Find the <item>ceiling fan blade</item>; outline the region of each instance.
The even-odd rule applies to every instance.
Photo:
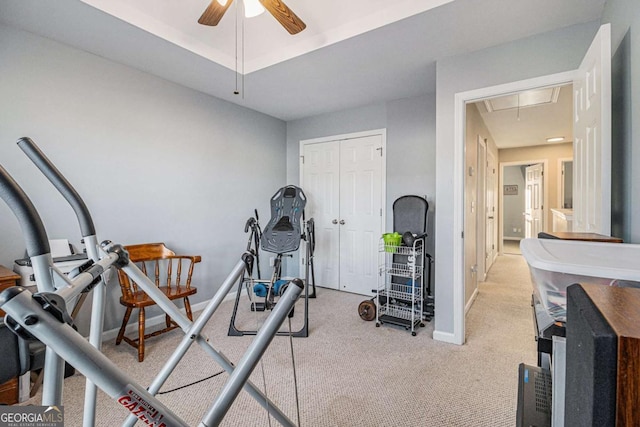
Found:
[[[306,24],[280,0],[259,0],[260,2],[287,31],[291,34],[297,34],[306,28]]]
[[[228,0],[225,6],[220,5],[217,0],[212,0],[210,4],[200,17],[198,21],[201,25],[215,26],[218,24],[222,17],[233,1],[234,0]]]

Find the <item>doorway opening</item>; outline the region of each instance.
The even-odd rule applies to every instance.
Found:
[[[559,208],[560,196],[558,159],[572,158],[573,124],[572,85],[568,81],[553,85],[546,85],[467,101],[465,118],[466,134],[465,150],[464,269],[464,313],[469,310],[479,292],[478,284],[484,281],[492,266],[487,257],[514,254],[520,255],[519,244],[524,237],[536,237],[539,232],[550,231],[550,208]],[[488,167],[490,155],[495,157],[499,166]],[[492,197],[498,200],[492,209],[486,201]],[[546,141],[562,134],[563,140],[552,143]],[[495,181],[490,184],[489,179],[493,168],[496,172]],[[491,252],[490,245],[491,240],[497,243],[495,252]],[[472,140],[478,149],[472,149]]]
[[[468,214],[465,210],[465,155],[466,109],[468,104],[488,98],[514,94],[528,90],[570,84],[574,85],[575,104],[574,121],[576,151],[573,166],[574,179],[573,184],[573,230],[610,235],[611,222],[611,24],[605,24],[600,27],[579,67],[575,70],[456,93],[454,97],[453,192],[453,236],[461,236],[452,240],[452,279],[453,333],[434,331],[434,339],[460,344],[465,343],[465,231],[464,222]]]
[[[533,219],[532,211],[538,203],[543,207],[549,205],[548,196],[548,191],[544,191],[549,187],[548,179],[543,179],[541,190],[542,194],[536,192],[527,185],[527,169],[535,165],[542,165],[542,171],[548,170],[548,162],[546,158],[541,160],[532,160],[508,162],[500,162],[500,186],[503,190],[500,195],[499,211],[500,223],[500,254],[522,255],[519,246],[521,240],[528,237],[535,237],[539,231],[549,230],[544,214],[537,218],[541,221],[535,229],[530,225]],[[542,177],[547,178],[548,173]]]

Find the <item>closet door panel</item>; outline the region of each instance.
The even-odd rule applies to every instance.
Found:
[[[366,137],[342,140],[340,146],[340,289],[369,296],[377,286],[377,244],[382,232],[382,156],[381,152],[382,144],[381,136],[375,135]]]
[[[339,165],[339,141],[332,141],[323,143],[311,144],[304,147],[303,182],[303,190],[308,199],[305,211],[307,218],[314,218],[315,223],[316,243],[314,257],[314,264],[317,286],[339,289],[339,201],[340,170]]]

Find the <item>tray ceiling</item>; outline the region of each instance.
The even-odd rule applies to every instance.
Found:
[[[267,13],[245,21],[244,62],[239,54],[238,72],[244,71],[243,87],[240,95],[234,95],[236,76],[235,16],[230,8],[217,27],[204,27],[195,23],[210,0],[1,0],[0,5],[0,23],[33,33],[134,68],[195,90],[287,121],[340,110],[436,92],[436,61],[440,58],[474,51],[572,25],[589,23],[595,31],[606,0],[395,0],[285,0],[286,4],[307,24],[307,29],[292,37]]]

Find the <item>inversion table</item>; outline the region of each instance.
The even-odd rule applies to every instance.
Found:
[[[271,198],[271,219],[262,233],[256,218],[249,218],[245,226],[245,233],[251,229],[247,250],[257,255],[260,248],[264,251],[277,254],[274,260],[273,274],[270,280],[253,279],[253,270],[248,269],[246,274],[239,282],[228,334],[232,336],[255,335],[256,330],[242,330],[236,326],[237,312],[243,284],[246,288],[250,299],[251,311],[259,311],[270,310],[276,305],[276,297],[283,294],[289,282],[281,279],[282,259],[287,254],[298,250],[302,239],[306,240],[305,251],[305,284],[304,323],[300,330],[290,334],[295,337],[308,337],[308,298],[315,298],[315,279],[313,267],[313,252],[315,244],[314,225],[314,219],[304,220],[304,210],[306,203],[306,197],[302,189],[296,186],[290,185],[280,188]],[[264,302],[255,301],[255,297],[264,297]],[[278,332],[278,335],[288,335],[290,332]],[[312,293],[308,294],[311,286]]]

